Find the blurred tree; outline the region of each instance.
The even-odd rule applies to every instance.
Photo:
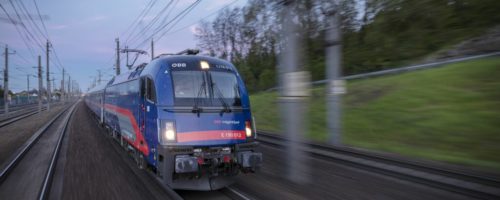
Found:
[[[342,0],[338,6],[342,21],[343,45],[343,73],[348,74],[353,74],[390,68],[413,62],[430,54],[483,32],[488,28],[500,24],[500,17],[497,13],[500,8],[500,0],[422,0],[418,1],[410,0]],[[262,90],[275,84],[277,58],[282,46],[280,38],[282,20],[280,14],[282,6],[271,0],[250,0],[247,5],[241,8],[225,9],[211,22],[203,22],[197,27],[195,35],[198,41],[198,46],[213,56],[219,57],[232,61],[244,77],[250,91]],[[332,0],[297,0],[299,4],[296,8],[299,14],[296,21],[300,25],[303,44],[301,49],[305,59],[301,65],[311,72],[313,80],[325,79],[324,31],[326,27],[325,7],[330,4]]]

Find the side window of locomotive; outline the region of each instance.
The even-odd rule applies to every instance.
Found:
[[[146,98],[151,101],[154,102],[156,102],[156,98],[154,82],[150,78],[146,78]]]
[[[141,97],[145,97],[146,95],[146,80],[145,78],[141,78],[140,81],[140,93]]]

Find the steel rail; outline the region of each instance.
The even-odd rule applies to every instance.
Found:
[[[41,200],[47,199],[51,185],[52,178],[54,174],[55,166],[56,166],[59,154],[62,144],[64,137],[72,117],[75,111],[76,106],[78,103],[77,101],[76,103],[72,105],[71,109],[66,117],[63,122],[64,124],[60,131],[59,137],[57,143],[57,144],[52,155],[51,163],[50,164],[45,176],[44,181],[41,188],[38,199]]]
[[[476,175],[449,169],[441,168],[422,163],[394,158],[343,147],[336,147],[310,142],[302,142],[306,148],[303,150],[321,159],[331,160],[369,171],[384,174],[406,180],[433,186],[446,190],[481,199],[493,199],[500,198],[500,181],[489,177]],[[282,147],[286,146],[287,139],[274,134],[258,131],[259,138],[258,139],[262,144]]]
[[[68,107],[62,111],[48,122],[42,127],[36,131],[33,135],[21,148],[5,166],[0,173],[0,185],[6,179],[9,174],[14,168],[21,160],[23,157],[29,150],[48,129],[64,112],[70,108]]]
[[[31,110],[29,111],[28,111],[19,115],[17,115],[0,120],[0,128],[8,125],[25,118],[29,117],[38,113],[38,110]],[[45,108],[41,110],[45,110]]]

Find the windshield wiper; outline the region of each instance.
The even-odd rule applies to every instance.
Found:
[[[214,89],[218,99],[221,103],[223,105],[223,109],[222,109],[220,114],[222,115],[225,112],[230,113],[231,111],[231,110],[228,104],[225,102],[224,97],[222,93],[216,84],[212,82],[212,88]]]
[[[203,91],[206,91],[205,87],[206,83],[204,80],[203,82],[200,86],[198,90],[198,93],[194,103],[194,105],[192,109],[193,114],[194,113],[198,113],[197,114],[199,118],[200,113],[203,111],[202,108],[199,107],[199,103],[201,98],[200,98],[202,94]]]

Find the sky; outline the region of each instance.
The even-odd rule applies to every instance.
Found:
[[[45,25],[52,46],[50,67],[51,79],[55,78],[56,89],[60,87],[63,67],[68,72],[71,79],[77,81],[82,91],[86,91],[100,70],[103,74],[102,80],[110,80],[114,74],[115,52],[116,44],[114,39],[119,37],[122,49],[127,43],[129,48],[137,48],[149,51],[150,40],[139,46],[140,41],[146,41],[152,34],[157,26],[153,26],[148,32],[139,34],[139,30],[144,30],[149,22],[154,21],[156,14],[162,13],[157,19],[157,24],[167,23],[192,4],[196,0],[105,0],[44,0],[0,0],[3,9],[0,9],[0,45],[2,53],[0,60],[0,65],[3,72],[5,60],[3,54],[7,44],[10,52],[16,54],[9,54],[9,89],[15,92],[26,90],[27,86],[27,74],[36,75],[37,69],[32,67],[38,66],[37,56],[42,55],[43,80],[46,87],[45,70],[46,66],[45,49],[46,36],[43,25]],[[193,33],[197,23],[201,20],[209,20],[214,18],[220,9],[227,6],[232,7],[241,7],[246,4],[246,0],[203,0],[175,24],[171,24],[158,32],[155,36],[155,54],[178,52],[188,48],[196,48],[196,41]],[[38,88],[38,78],[30,77],[30,89]],[[149,62],[151,55],[142,55],[136,63]],[[153,2],[155,2],[142,18],[137,17]],[[121,72],[126,71],[124,55],[122,53]],[[23,23],[33,37],[29,35],[19,22]],[[159,36],[170,27],[172,28],[158,40]],[[38,6],[42,21],[37,13],[35,2]],[[7,14],[12,18],[18,25],[13,25]],[[171,3],[167,9],[161,12],[169,3]],[[139,22],[131,26],[134,21]]]

